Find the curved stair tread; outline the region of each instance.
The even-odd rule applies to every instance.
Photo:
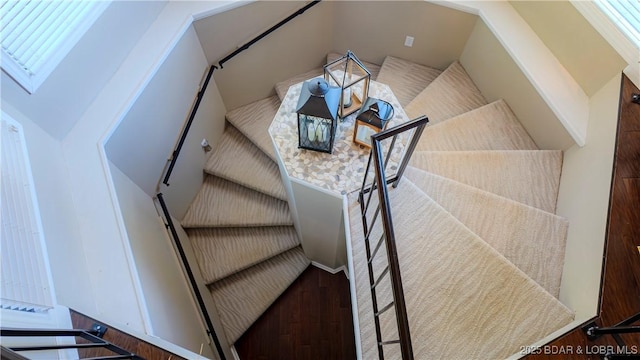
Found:
[[[415,358],[445,358],[450,359],[485,358],[505,358],[518,352],[521,347],[535,342],[572,321],[575,314],[461,223],[409,181],[405,179],[398,188],[390,191],[397,247]],[[358,310],[361,315],[371,310],[370,294],[359,218],[359,204],[350,205],[356,288]],[[372,316],[360,318],[363,358],[377,358]],[[382,333],[393,333],[395,325],[392,317],[381,320]]]
[[[205,282],[209,284],[254,265],[295,247],[300,245],[295,229],[291,226],[274,226],[271,227],[208,228],[187,229],[187,233],[194,249],[195,255]]]
[[[206,227],[267,226],[288,226],[292,224],[287,202],[278,199],[212,175],[207,175],[199,192],[187,211],[181,225],[186,228]]]
[[[218,309],[219,316],[230,343],[234,343],[287,288],[307,267],[310,263],[299,246],[238,273],[225,278],[209,286],[209,289]]]
[[[486,105],[433,125],[426,127],[417,145],[416,150],[447,151],[488,150],[537,150],[538,148],[527,132],[518,120],[504,100],[501,99]]]
[[[272,159],[277,160],[272,142],[268,132],[268,129],[280,106],[280,101],[276,95],[259,100],[230,111],[226,115],[226,119]]]
[[[404,109],[406,114],[412,119],[425,114],[429,119],[431,124],[435,124],[485,105],[488,103],[475,85],[460,63],[457,61],[450,65],[447,69],[415,97]]]
[[[473,232],[550,293],[557,298],[559,294],[563,268],[568,222],[564,218],[523,204],[413,167],[408,167],[404,175],[408,179]]]
[[[410,165],[457,181],[540,209],[551,213],[555,213],[562,163],[562,152],[554,150],[512,150],[510,151],[416,151],[411,158]]]
[[[276,83],[275,88],[278,97],[280,101],[283,101],[288,91],[291,86],[310,79],[323,76],[323,69],[322,67],[316,68],[301,74],[296,75],[290,78],[280,82]]]
[[[443,72],[441,70],[433,68],[403,59],[391,56],[386,56],[376,80],[389,86],[400,103],[403,107],[407,105],[436,78]]]
[[[227,125],[219,144],[209,156],[205,166],[205,172],[235,182],[247,187],[286,201],[287,197],[277,164],[233,126]]]

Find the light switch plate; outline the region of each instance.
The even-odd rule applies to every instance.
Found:
[[[404,44],[404,46],[408,47],[412,47],[413,46],[414,38],[413,36],[406,36]]]

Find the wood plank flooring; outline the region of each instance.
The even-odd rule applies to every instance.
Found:
[[[605,252],[599,314],[595,319],[596,324],[602,327],[612,326],[640,312],[640,254],[638,248],[640,244],[640,104],[631,103],[631,94],[640,92],[627,77],[623,76],[616,146]],[[530,355],[529,358],[542,359],[601,359],[609,346],[617,353],[617,344],[611,335],[605,335],[593,341],[589,340],[581,329],[577,329],[546,345],[547,354]],[[629,353],[636,354],[635,359],[640,358],[640,334],[629,334],[622,337]],[[559,354],[561,349],[572,350],[564,354]]]
[[[235,344],[240,360],[294,359],[298,360],[315,359],[355,359],[355,345],[349,286],[349,282],[343,273],[331,274],[310,265],[303,273],[285,292],[247,331]]]

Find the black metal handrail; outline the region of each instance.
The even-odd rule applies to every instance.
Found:
[[[231,53],[218,62],[221,69],[223,68],[223,64],[247,49],[252,45],[256,43],[263,38],[267,36],[293,19],[298,16],[302,14],[307,10],[312,7],[318,4],[322,0],[313,0],[313,1],[301,8],[297,11],[281,21],[275,25],[266,30]]]
[[[640,333],[640,326],[631,325],[640,321],[640,312],[612,326],[604,327],[599,326],[593,321],[588,323],[582,327],[583,330],[586,334],[588,339],[592,341],[604,335],[611,335],[617,344],[615,351],[612,349],[603,356],[603,360],[624,359],[640,359],[640,354],[637,353],[637,349],[633,349],[635,351],[627,352],[632,348],[626,345],[620,334]]]
[[[174,244],[186,273],[195,297],[202,314],[207,330],[208,335],[212,337],[213,340],[221,360],[226,360],[222,346],[216,333],[203,298],[192,270],[176,229],[162,193],[158,193],[157,198],[162,210],[166,227],[169,231]]]
[[[384,359],[384,345],[400,344],[402,359],[413,359],[413,352],[401,276],[390,204],[387,186],[391,184],[395,189],[399,183],[423,131],[429,120],[425,115],[408,122],[371,136],[372,148],[359,196],[362,216],[371,293],[379,358]],[[396,175],[388,179],[385,173],[399,135],[414,130],[404,155],[401,160]],[[386,340],[382,339],[379,317],[393,306],[395,310],[399,339]],[[376,290],[387,273],[390,278],[393,297],[393,301],[379,309]],[[387,266],[376,279],[374,275],[373,260],[384,242],[387,255]],[[379,216],[382,223],[383,232],[373,251],[370,242],[373,228]],[[370,222],[367,216],[372,197],[377,188],[378,204]],[[392,139],[385,156],[383,156],[382,140]],[[373,181],[369,186],[367,181],[370,169],[373,164],[374,170],[374,177]],[[369,195],[365,201],[365,194]]]
[[[206,76],[204,81],[197,94],[189,116],[182,130],[177,143],[166,163],[160,178],[163,184],[169,186],[169,180],[194,119],[213,73],[219,67],[215,65],[211,65]],[[314,0],[298,10],[284,19],[252,39],[222,59],[218,63],[220,69],[222,69],[224,64],[262,39],[275,31],[320,2],[322,0]],[[159,182],[156,192],[159,192]]]
[[[160,190],[161,183],[169,187],[169,179],[175,166],[180,153],[193,122],[211,78],[216,69],[222,69],[224,64],[251,46],[320,2],[322,0],[313,0],[313,1],[252,39],[228,55],[218,62],[219,67],[215,65],[211,65],[205,78],[197,94],[187,121],[183,127],[177,143],[166,163],[164,167],[156,188],[156,197],[162,209],[163,215],[165,219],[165,225],[169,231],[178,253],[192,288],[202,315],[206,324],[208,334],[212,337],[221,360],[226,359],[225,355],[210,318],[201,293],[181,244],[175,227],[172,222],[170,213]]]
[[[102,359],[124,359],[143,360],[145,359],[114,344],[104,340],[96,335],[94,331],[78,329],[29,329],[7,328],[0,328],[0,337],[26,337],[30,338],[37,337],[79,337],[88,341],[88,343],[84,343],[40,345],[2,346],[3,359],[6,357],[10,359],[29,359],[18,352],[33,351],[49,351],[54,350],[77,349],[103,348],[114,353],[116,355],[99,357]]]
[[[178,141],[169,159],[167,159],[168,166],[163,169],[164,176],[163,177],[162,183],[169,186],[169,179],[175,166],[181,151],[198,109],[207,88],[210,80],[215,69],[217,69],[216,65],[211,65],[203,83],[198,92],[193,106],[187,121],[182,130]],[[156,189],[157,192],[160,189]]]

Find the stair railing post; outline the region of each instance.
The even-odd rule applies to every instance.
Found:
[[[399,166],[395,181],[393,182],[392,187],[395,188],[398,186],[400,179],[401,179],[416,148],[419,140],[420,139],[425,127],[428,123],[428,119],[427,116],[423,115],[415,119],[416,122],[425,122],[418,126],[412,135],[410,142]]]

